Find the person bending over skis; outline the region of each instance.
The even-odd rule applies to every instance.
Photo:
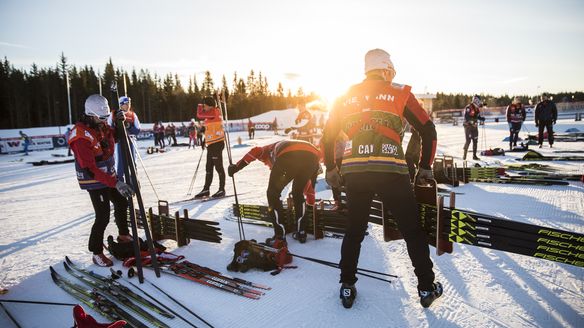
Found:
[[[262,147],[254,147],[236,164],[231,164],[228,168],[228,175],[232,177],[236,173],[255,160],[259,160],[271,169],[267,193],[270,214],[273,220],[274,232],[274,237],[268,239],[267,243],[272,244],[275,239],[284,239],[286,232],[280,219],[284,213],[280,198],[282,190],[292,181],[292,194],[297,225],[297,231],[292,237],[302,243],[306,243],[306,232],[307,220],[304,216],[306,212],[304,195],[307,195],[307,204],[314,206],[314,186],[319,168],[320,151],[317,147],[308,142],[297,140],[284,140]]]

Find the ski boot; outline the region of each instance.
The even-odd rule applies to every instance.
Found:
[[[440,282],[435,282],[437,283],[433,283],[433,289],[429,291],[424,291],[418,290],[418,293],[420,297],[420,301],[421,305],[425,308],[428,308],[435,300],[441,296],[443,292],[443,288]]]
[[[224,189],[220,189],[210,197],[214,198],[218,198],[225,197],[226,194]]]
[[[109,267],[113,266],[113,261],[106,256],[102,253],[100,254],[94,254],[92,258],[93,262],[98,266],[103,267]]]
[[[305,243],[307,239],[307,235],[306,231],[302,230],[297,232],[296,232],[292,234],[293,239],[297,240],[301,243],[303,244]]]
[[[209,197],[210,193],[208,189],[203,189],[202,191],[195,195],[194,199],[200,199],[204,198]]]
[[[350,285],[346,283],[342,283],[340,290],[340,296],[343,306],[348,309],[352,307],[353,304],[356,297],[357,292],[355,287],[354,285]]]

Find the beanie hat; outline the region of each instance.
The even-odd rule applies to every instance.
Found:
[[[216,105],[215,99],[212,97],[207,96],[209,97],[203,97],[203,104],[210,106],[211,106],[215,107]]]
[[[366,75],[369,71],[376,70],[388,70],[392,72],[393,78],[395,75],[395,69],[388,53],[381,49],[374,49],[367,52],[365,56],[365,68],[364,70]]]
[[[123,96],[119,98],[119,105],[122,105],[127,104],[131,102],[131,98],[126,96]]]

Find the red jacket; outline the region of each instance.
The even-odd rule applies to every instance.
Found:
[[[82,123],[76,123],[70,134],[68,142],[75,156],[76,169],[79,182],[81,188],[90,190],[108,187],[115,187],[117,180],[114,167],[114,149],[115,141],[113,128],[105,124],[102,129],[96,130]]]

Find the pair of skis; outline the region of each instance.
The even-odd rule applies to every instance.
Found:
[[[266,293],[257,289],[270,290],[270,287],[227,275],[221,273],[212,269],[195,264],[188,261],[183,261],[171,265],[167,268],[162,270],[163,273],[195,282],[241,296],[251,299],[257,300]]]
[[[153,303],[136,293],[126,286],[117,281],[118,275],[112,275],[112,277],[106,277],[79,267],[66,256],[66,261],[63,263],[66,271],[87,285],[91,287],[91,290],[70,281],[59,274],[51,267],[50,269],[53,280],[57,285],[82,302],[111,320],[126,320],[131,327],[146,327],[150,326],[161,327],[170,327],[145,310],[146,309],[156,313],[161,316],[170,319],[179,317],[193,327],[197,327],[189,321],[142,290],[135,286],[147,296],[160,305]],[[120,304],[129,309],[141,317],[138,319],[126,311]],[[188,311],[195,316],[209,327],[213,327],[190,310]],[[149,325],[143,325],[143,320]]]

